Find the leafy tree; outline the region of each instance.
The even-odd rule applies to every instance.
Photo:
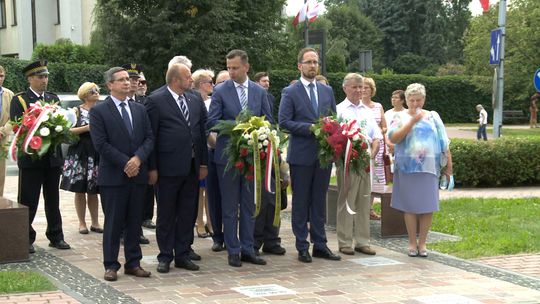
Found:
[[[98,0],[95,9],[97,28],[92,42],[102,48],[107,55],[107,64],[114,65],[130,62],[141,63],[145,68],[145,73],[153,87],[162,82],[169,58],[180,54],[188,56],[194,62],[194,68],[207,67],[222,69],[225,65],[225,54],[233,48],[245,49],[248,53],[253,70],[265,70],[273,65],[277,49],[287,44],[287,37],[282,35],[283,21],[281,13],[285,0],[167,0],[145,1],[111,0]]]
[[[425,57],[411,53],[406,53],[401,55],[394,61],[392,65],[392,69],[396,72],[403,74],[418,74],[424,69],[428,67],[429,61]]]
[[[409,0],[405,1],[383,0],[326,0],[325,2],[329,7],[354,6],[358,7],[364,14],[368,16],[383,33],[382,42],[384,51],[383,62],[388,66],[402,54],[411,53],[425,57],[429,61],[441,64],[449,61],[462,62],[462,37],[470,18],[468,7],[471,0],[455,0],[451,1],[437,0]]]
[[[330,6],[323,19],[330,21],[330,26],[328,30],[329,36],[329,48],[328,55],[340,57],[344,57],[348,65],[347,70],[359,70],[358,57],[361,50],[373,50],[373,64],[378,70],[381,66],[383,50],[381,42],[383,34],[375,25],[372,21],[361,12],[357,6],[348,4]]]
[[[518,100],[525,101],[534,91],[532,79],[532,75],[540,65],[540,54],[537,49],[540,44],[540,35],[535,34],[540,26],[540,2],[533,0],[514,0],[508,8],[505,41],[505,58],[504,62],[505,76],[505,102],[511,102]],[[471,75],[475,75],[475,84],[485,92],[491,92],[494,67],[489,66],[490,46],[490,31],[498,27],[498,5],[492,7],[488,12],[480,16],[474,17],[465,37],[465,46],[464,51],[466,72]]]

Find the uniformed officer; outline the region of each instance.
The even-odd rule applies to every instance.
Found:
[[[47,223],[46,235],[50,242],[49,246],[59,249],[70,249],[70,245],[65,242],[62,227],[62,221],[59,206],[59,183],[63,161],[59,147],[55,149],[51,149],[38,160],[33,160],[27,155],[19,155],[17,163],[19,171],[18,202],[29,208],[29,252],[34,254],[35,250],[33,244],[36,238],[36,231],[31,227],[37,211],[41,187],[43,187],[43,193]],[[11,101],[10,114],[11,120],[15,120],[22,116],[23,112],[36,102],[53,103],[59,102],[59,98],[56,94],[46,91],[49,73],[46,60],[40,60],[29,64],[22,70],[29,84],[29,89],[14,96]]]

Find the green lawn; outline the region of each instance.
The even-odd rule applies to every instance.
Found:
[[[522,129],[524,128],[518,129],[512,129],[511,126],[504,126],[502,130],[502,137],[529,137],[540,138],[540,128],[530,129],[531,128]],[[476,132],[477,129],[465,128],[461,129],[463,130],[472,131]],[[493,129],[491,128],[487,128],[487,132],[488,134],[492,134],[493,133]]]
[[[472,258],[523,253],[534,253],[540,252],[540,198],[510,199],[480,199],[464,198],[441,201],[440,212],[434,213],[433,226],[431,230],[459,236],[463,239],[457,242],[442,242],[429,245],[429,248],[445,253],[467,259]]]
[[[24,271],[0,271],[0,294],[22,293],[29,292],[34,292],[50,291],[58,289],[44,276],[36,272]]]

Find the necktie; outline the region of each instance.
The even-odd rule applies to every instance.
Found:
[[[189,112],[186,101],[184,96],[179,96],[179,100],[178,98],[180,108],[183,115],[188,125],[189,126],[190,126],[189,113]]]
[[[121,112],[123,121],[130,135],[132,135],[133,131],[129,116],[127,111],[125,107],[126,105],[125,101],[120,103],[121,108]]]
[[[239,86],[240,90],[240,101],[242,109],[243,110],[247,108],[247,98],[245,89],[246,88],[242,85]]]
[[[311,83],[307,86],[309,86],[310,92],[310,98],[312,107],[316,115],[318,116],[318,107],[316,99],[316,94],[314,89],[314,85],[315,84]]]

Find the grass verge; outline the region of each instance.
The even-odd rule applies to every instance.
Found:
[[[22,293],[31,292],[39,292],[56,290],[57,288],[44,276],[36,272],[24,271],[0,271],[0,294]]]
[[[501,134],[503,138],[504,137],[529,137],[540,138],[540,128],[531,129],[529,128],[512,129],[510,126],[503,127]],[[468,128],[464,128],[460,130],[463,130],[476,132],[478,128],[472,129]],[[490,127],[486,129],[488,134],[492,134],[494,130]]]
[[[441,201],[440,212],[434,213],[432,230],[449,234],[460,236],[463,240],[456,242],[447,241],[431,244],[430,248],[444,253],[467,259],[482,257],[523,253],[531,253],[540,252],[540,213],[540,198],[508,199],[483,199],[461,198]]]

